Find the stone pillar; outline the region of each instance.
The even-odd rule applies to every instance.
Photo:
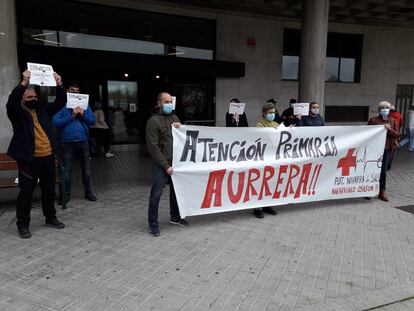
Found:
[[[315,101],[319,103],[321,108],[321,114],[324,110],[325,76],[326,54],[329,8],[329,0],[302,0],[302,14],[301,33],[300,70],[299,87],[299,102],[308,102]]]
[[[17,32],[15,6],[15,0],[1,0],[0,3],[0,152],[5,152],[12,134],[12,129],[6,113],[6,105],[9,93],[18,83],[20,79],[20,75],[18,67],[17,50]]]

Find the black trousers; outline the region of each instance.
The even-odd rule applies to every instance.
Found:
[[[56,219],[56,211],[54,206],[55,196],[55,163],[54,156],[52,155],[45,157],[35,157],[32,161],[28,162],[18,161],[19,172],[18,173],[20,190],[18,195],[16,207],[16,215],[17,221],[16,223],[18,227],[28,227],[30,223],[30,217],[32,198],[38,179],[41,190],[42,204],[42,210],[46,220],[51,220]]]

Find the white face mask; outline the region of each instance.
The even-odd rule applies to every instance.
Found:
[[[384,119],[388,117],[390,110],[391,109],[385,108],[381,109],[380,110],[380,114]]]
[[[317,114],[319,114],[319,108],[313,108],[312,107],[311,112],[316,115]]]

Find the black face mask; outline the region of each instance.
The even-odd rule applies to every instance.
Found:
[[[37,107],[38,105],[38,100],[29,100],[31,101],[26,101],[25,104],[26,107],[30,109],[33,109]]]

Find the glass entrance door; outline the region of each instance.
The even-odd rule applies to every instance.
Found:
[[[137,109],[138,111],[137,102],[137,82],[127,81],[107,81],[108,95],[108,106],[109,126],[115,143],[135,143],[138,139],[138,126]]]

